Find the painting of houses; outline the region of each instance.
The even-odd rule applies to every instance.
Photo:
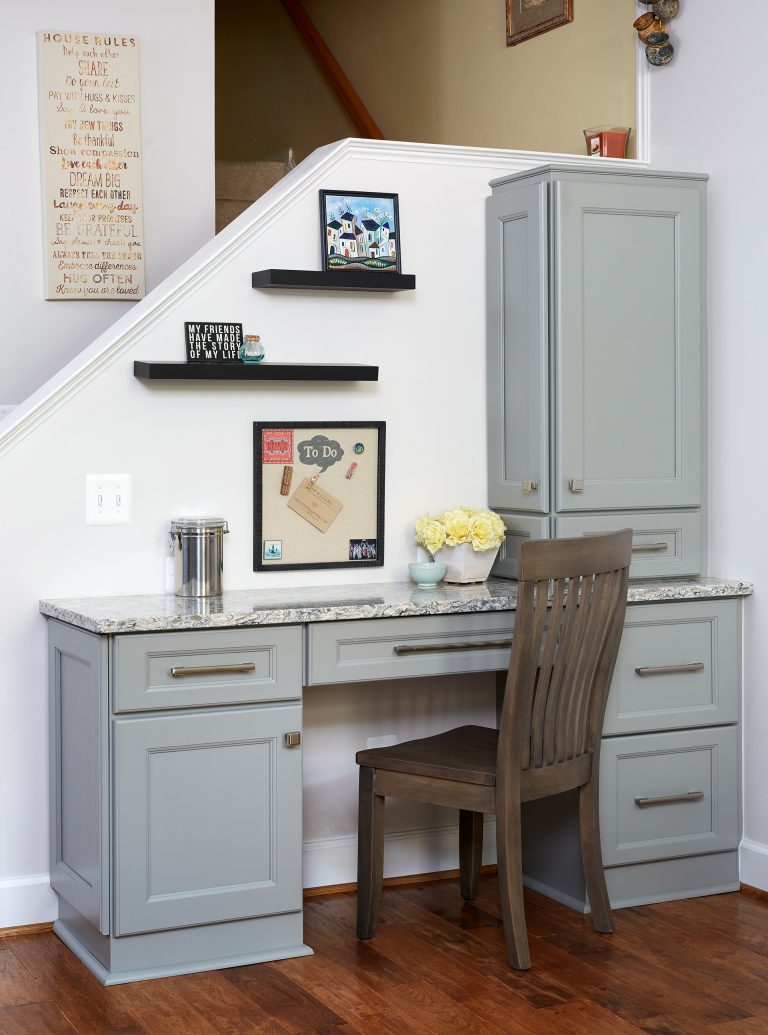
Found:
[[[323,239],[323,269],[349,269],[400,272],[398,196],[393,194],[385,195],[355,191],[321,191],[320,196]]]

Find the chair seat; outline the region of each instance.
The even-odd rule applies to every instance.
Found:
[[[356,764],[368,767],[413,775],[491,786],[496,785],[496,764],[498,741],[498,730],[486,727],[467,725],[432,736],[385,747],[362,750],[356,754]]]

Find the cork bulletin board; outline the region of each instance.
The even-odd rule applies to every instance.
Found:
[[[385,422],[314,422],[272,423],[254,422],[254,570],[290,570],[319,568],[383,566],[384,558],[384,512]]]

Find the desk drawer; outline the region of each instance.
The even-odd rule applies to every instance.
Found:
[[[300,698],[302,690],[302,629],[299,625],[239,629],[209,629],[198,631],[115,636],[113,642],[111,663],[113,676],[113,710],[119,712],[259,702]]]
[[[607,735],[738,722],[740,671],[739,601],[733,600],[707,600],[698,602],[645,604],[628,606],[619,654],[606,710],[603,732]]]
[[[336,683],[503,670],[509,666],[509,648],[514,622],[514,611],[473,614],[367,620],[311,624],[308,628],[308,684]]]
[[[693,855],[735,848],[739,841],[738,755],[737,729],[733,727],[716,727],[711,729],[673,732],[603,740],[600,773],[600,820],[604,865],[609,866]]]

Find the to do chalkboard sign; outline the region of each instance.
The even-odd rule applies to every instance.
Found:
[[[242,323],[203,322],[184,322],[187,362],[240,362],[238,352],[243,340]]]

